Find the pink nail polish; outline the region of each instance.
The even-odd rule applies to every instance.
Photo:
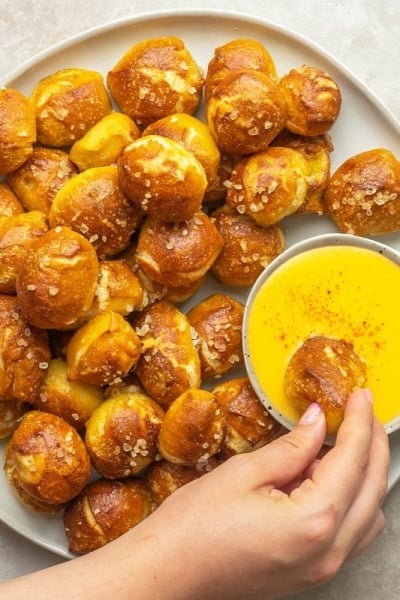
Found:
[[[363,391],[364,396],[366,400],[368,400],[372,405],[373,403],[373,398],[371,390],[367,388],[364,388]]]
[[[309,405],[305,412],[302,416],[299,422],[301,424],[310,424],[314,422],[321,412],[321,408],[319,404],[315,402]]]

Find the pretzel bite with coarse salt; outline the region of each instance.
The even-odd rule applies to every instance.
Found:
[[[222,285],[234,286],[243,288],[251,286],[267,265],[285,249],[285,242],[283,230],[279,224],[275,224],[268,227],[263,227],[257,224],[254,219],[245,214],[240,214],[227,205],[223,205],[211,214],[211,218],[224,240],[223,248],[211,267],[210,272]]]
[[[40,410],[54,414],[62,418],[80,432],[84,430],[86,424],[92,413],[100,404],[103,400],[103,392],[101,387],[77,381],[70,381],[68,378],[66,361],[61,358],[53,358],[49,363],[48,369],[45,373],[40,389],[40,393],[36,399],[33,405],[36,410]]]
[[[107,74],[107,84],[114,99],[122,112],[126,114],[137,123],[140,127],[144,127],[153,122],[168,115],[179,112],[194,114],[199,105],[204,81],[201,70],[180,38],[172,36],[142,40],[130,48]]]
[[[0,401],[0,439],[7,438],[17,427],[22,417],[30,407],[30,404],[15,400],[6,400],[4,401]]]
[[[91,473],[90,461],[84,443],[75,429],[58,416],[40,411],[32,410],[24,415],[19,425],[12,435],[6,446],[4,468],[7,479],[21,502],[44,512],[54,512],[63,508],[66,503],[79,494],[88,481]]]
[[[265,73],[275,80],[277,79],[277,72],[275,64],[271,56],[265,47],[258,40],[244,38],[240,38],[228,42],[216,48],[213,56],[209,62],[207,69],[205,84],[205,97],[207,101],[214,92],[215,88],[224,77],[233,71],[241,70],[260,71]]]
[[[171,405],[166,412],[160,431],[158,444],[159,452],[165,460],[177,464],[205,468],[210,458],[217,454],[221,448],[226,432],[226,428],[224,415],[215,395],[209,391],[196,388],[191,388],[181,394]]]
[[[24,206],[27,211],[39,210],[48,215],[52,203],[58,191],[62,188],[66,181],[78,173],[78,170],[70,160],[67,153],[60,149],[39,147],[35,147],[32,153],[26,162],[18,169],[9,174],[7,180],[13,190]]]
[[[18,168],[26,161],[33,151],[33,145],[36,141],[37,134],[35,116],[33,109],[28,99],[20,91],[10,88],[2,88],[0,91],[0,175],[5,175]]]
[[[24,207],[8,183],[0,181],[0,218],[6,217],[25,212]]]
[[[243,159],[235,166],[228,187],[226,203],[240,214],[246,214],[253,218],[255,222],[264,227],[268,227],[279,222],[283,218],[295,212],[303,203],[306,197],[308,186],[309,165],[303,155],[299,152],[290,148],[280,147],[271,147],[264,151]]]
[[[209,270],[219,254],[223,245],[223,239],[211,219],[203,212],[199,210],[190,220],[172,224],[148,218],[144,223],[139,235],[136,253],[136,259],[139,266],[148,277],[161,284],[172,287],[189,286],[203,277]]]
[[[64,68],[40,80],[32,92],[30,100],[35,112],[38,142],[44,146],[57,147],[68,147],[81,137],[96,123],[112,111],[111,103],[104,82],[103,77],[98,71],[80,68]]]
[[[349,395],[357,388],[364,387],[366,379],[366,365],[354,350],[353,345],[345,340],[331,338],[324,336],[315,336],[306,339],[289,359],[284,378],[285,395],[302,414],[310,403],[316,402],[321,405],[327,421],[327,435],[334,435],[343,419],[345,406]]]
[[[339,87],[329,74],[315,66],[304,65],[296,69],[292,69],[280,79],[279,84],[287,104],[287,117],[286,128],[292,132],[306,136],[321,135],[329,131],[339,116],[341,105],[341,93]]]
[[[324,199],[324,209],[342,232],[364,236],[379,235],[400,230],[400,163],[390,150],[383,148],[376,148],[354,155],[343,162],[330,177]]]
[[[16,288],[18,300],[22,312],[29,323],[43,329],[69,329],[74,327],[81,317],[92,305],[97,281],[98,269],[98,261],[96,253],[93,247],[84,236],[66,227],[59,226],[50,230],[31,243],[30,250],[18,271]]]
[[[233,455],[251,451],[268,443],[280,435],[283,431],[282,427],[266,409],[257,396],[247,376],[226,381],[213,388],[212,392],[216,397],[225,415],[227,431],[221,451],[220,456],[226,459]]]
[[[158,404],[148,396],[140,392],[123,392],[104,401],[93,413],[88,422],[85,435],[85,443],[93,465],[100,475],[108,479],[117,479],[137,475],[155,460],[157,453],[157,441],[164,416],[164,412]]]
[[[132,319],[132,323],[142,343],[142,351],[136,367],[135,372],[141,384],[148,394],[164,408],[168,407],[175,398],[188,388],[200,386],[201,374],[199,355],[193,343],[191,327],[185,314],[168,302],[162,300],[155,303]]]
[[[188,220],[200,209],[202,201],[207,185],[207,178],[203,166],[193,153],[185,148],[181,143],[161,135],[147,135],[140,138],[128,146],[122,154],[118,162],[118,175],[121,188],[132,203],[138,209],[160,221],[177,222]]]
[[[19,270],[29,252],[32,242],[41,237],[44,233],[48,231],[48,226],[46,215],[40,211],[21,212],[7,217],[0,218],[0,293],[10,293],[15,294],[16,288],[16,281]]]
[[[199,302],[188,311],[187,316],[190,324],[195,332],[195,344],[200,356],[202,378],[217,377],[227,372],[242,362],[243,357],[241,337],[244,306],[237,300],[223,293],[215,293]]]
[[[17,298],[11,295],[0,295],[0,403],[7,401],[18,401],[32,404],[39,395],[41,385],[51,357],[47,332],[30,325],[24,317],[20,309]]]
[[[286,102],[282,92],[277,82],[261,71],[249,71],[244,69],[231,72],[216,86],[206,105],[206,120],[212,134],[222,152],[232,155],[244,155],[256,153],[266,149],[270,143],[286,125]]]
[[[139,523],[151,513],[153,509],[152,499],[144,482],[139,479],[109,480],[102,478],[88,483],[80,494],[69,503],[64,512],[63,521],[70,552],[80,555],[86,554],[116,539]]]
[[[57,194],[52,204],[49,216],[49,221],[51,228],[60,225],[69,227],[86,237],[92,245],[100,258],[115,255],[128,246],[132,235],[136,230],[142,219],[142,212],[131,203],[123,192],[119,183],[116,165],[87,169],[68,181]]]
[[[68,379],[72,381],[80,381],[100,386],[109,384],[126,376],[135,365],[140,355],[141,349],[141,342],[132,326],[118,313],[108,310],[98,314],[82,325],[75,331],[68,344],[66,357],[68,374]]]

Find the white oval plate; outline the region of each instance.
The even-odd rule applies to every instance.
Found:
[[[170,12],[147,14],[98,28],[73,38],[35,57],[8,75],[0,85],[18,88],[28,96],[39,79],[65,67],[83,67],[99,70],[104,76],[130,46],[143,39],[167,35],[175,35],[182,38],[194,58],[205,70],[216,46],[237,38],[248,37],[261,41],[271,53],[281,76],[291,68],[307,64],[317,66],[329,72],[339,85],[343,96],[343,103],[340,118],[331,132],[335,149],[332,158],[332,170],[352,154],[376,147],[387,147],[400,157],[400,124],[368,88],[333,57],[318,46],[303,37],[280,26],[244,15],[218,11],[200,12],[196,11]],[[0,519],[22,535],[39,545],[65,558],[71,558],[64,533],[61,515],[50,517],[39,515],[23,507],[15,498],[0,469]],[[286,220],[283,225],[288,246],[309,236],[337,231],[332,223],[322,217],[299,215]],[[389,489],[400,479],[400,431],[391,435],[391,466],[389,480]],[[400,234],[392,234],[378,239],[400,250]],[[216,284],[210,281],[191,303],[197,302],[199,298],[216,290]],[[225,290],[244,301],[246,295],[230,290]],[[5,442],[0,443],[0,455],[2,460]]]

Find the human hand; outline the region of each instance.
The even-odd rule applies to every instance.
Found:
[[[325,419],[317,404],[311,406],[293,431],[264,447],[251,453],[233,457],[212,472],[174,492],[152,516],[143,523],[143,531],[155,532],[155,550],[167,567],[156,573],[162,599],[250,600],[275,598],[326,582],[336,574],[344,561],[362,552],[382,530],[384,521],[381,505],[386,491],[389,460],[388,440],[382,426],[374,419],[368,391],[358,390],[348,401],[344,421],[340,428],[335,446],[318,461],[326,430]]]

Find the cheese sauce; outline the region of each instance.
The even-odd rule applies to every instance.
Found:
[[[297,422],[300,415],[285,397],[283,385],[284,375],[289,358],[308,336],[323,335],[345,340],[352,343],[355,351],[366,363],[367,385],[373,392],[375,415],[385,425],[400,414],[400,267],[388,258],[373,250],[352,246],[341,245],[317,248],[300,253],[278,267],[261,286],[248,310],[246,332],[246,358],[250,364],[259,387],[270,401],[273,409],[291,422]]]

